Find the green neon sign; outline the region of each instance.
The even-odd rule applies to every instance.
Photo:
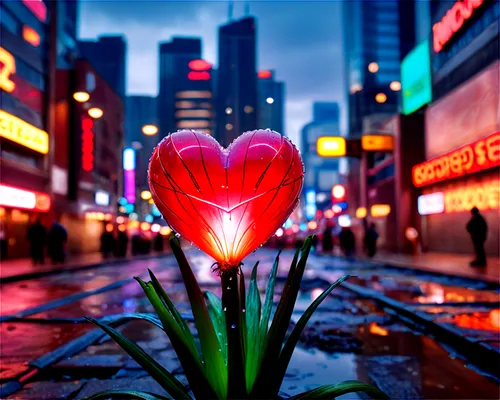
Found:
[[[403,114],[407,115],[415,111],[424,105],[432,102],[432,86],[429,43],[427,39],[413,49],[405,58],[401,64],[402,101],[403,105]]]

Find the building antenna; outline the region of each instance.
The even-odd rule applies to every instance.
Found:
[[[233,1],[229,1],[228,4],[228,22],[230,22],[233,18],[233,13],[234,3]]]
[[[244,10],[245,16],[249,16],[250,14],[250,3],[251,2],[247,1],[246,0]]]

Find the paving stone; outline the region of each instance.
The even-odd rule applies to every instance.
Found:
[[[35,382],[27,385],[20,391],[9,397],[9,399],[28,400],[65,400],[72,397],[75,393],[79,391],[83,385],[83,382],[79,381],[73,382]]]
[[[3,380],[13,379],[25,371],[29,368],[25,363],[25,359],[9,358],[2,358],[0,364],[0,379]]]
[[[55,365],[56,368],[122,368],[125,364],[125,356],[121,355],[87,355],[83,356],[75,356],[68,360],[64,360]]]
[[[93,380],[86,383],[83,388],[78,394],[75,400],[79,400],[102,391],[111,390],[130,390],[130,389],[158,394],[166,396],[167,394],[161,386],[153,379],[149,377],[144,378],[131,378],[125,379],[103,380]]]

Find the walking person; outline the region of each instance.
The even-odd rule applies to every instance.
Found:
[[[129,238],[126,232],[119,230],[117,234],[116,247],[116,256],[119,257],[125,257],[127,254]]]
[[[323,252],[327,253],[331,253],[332,252],[334,247],[333,242],[333,240],[332,227],[330,223],[327,223],[327,225],[324,232],[323,231],[322,244],[322,248]]]
[[[113,255],[113,254],[115,247],[115,239],[113,235],[113,228],[108,228],[108,225],[105,225],[105,228],[100,238],[100,250],[104,259],[106,259]]]
[[[40,218],[37,218],[35,222],[30,226],[27,232],[27,238],[30,243],[30,254],[32,261],[33,265],[41,264],[42,266],[44,263],[44,256],[45,248],[47,237],[47,232],[46,228],[42,224]]]
[[[339,240],[340,246],[346,258],[348,258],[354,255],[355,251],[356,244],[356,240],[354,234],[351,229],[352,228],[346,227],[342,227],[342,230],[339,235]]]
[[[476,257],[470,264],[471,266],[480,267],[485,267],[487,262],[486,255],[484,247],[484,243],[487,239],[488,227],[486,221],[479,211],[478,207],[473,207],[471,211],[472,216],[467,225],[466,228],[471,237],[475,252]]]
[[[379,237],[378,233],[376,231],[376,227],[374,223],[371,223],[368,229],[366,230],[364,238],[364,245],[368,255],[371,259],[376,253],[377,249],[377,240]]]
[[[48,254],[54,264],[60,263],[64,263],[66,255],[65,252],[65,247],[67,242],[68,236],[67,232],[63,225],[56,220],[49,231],[48,236]]]

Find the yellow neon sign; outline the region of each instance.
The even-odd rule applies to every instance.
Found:
[[[393,136],[389,135],[363,135],[361,138],[361,144],[362,150],[367,151],[373,151],[388,152],[394,150],[394,140]]]
[[[375,218],[378,217],[384,217],[388,215],[390,213],[391,209],[390,205],[386,204],[376,204],[371,206],[370,210],[371,216]]]
[[[0,47],[0,88],[10,93],[15,90],[15,84],[10,78],[16,71],[15,59],[9,52],[2,47]]]
[[[346,155],[346,142],[343,137],[333,136],[326,136],[318,138],[317,143],[317,154],[322,157],[341,157]]]
[[[47,154],[49,150],[49,141],[48,134],[44,131],[37,128],[10,114],[0,109],[0,136],[38,152],[43,154]]]

